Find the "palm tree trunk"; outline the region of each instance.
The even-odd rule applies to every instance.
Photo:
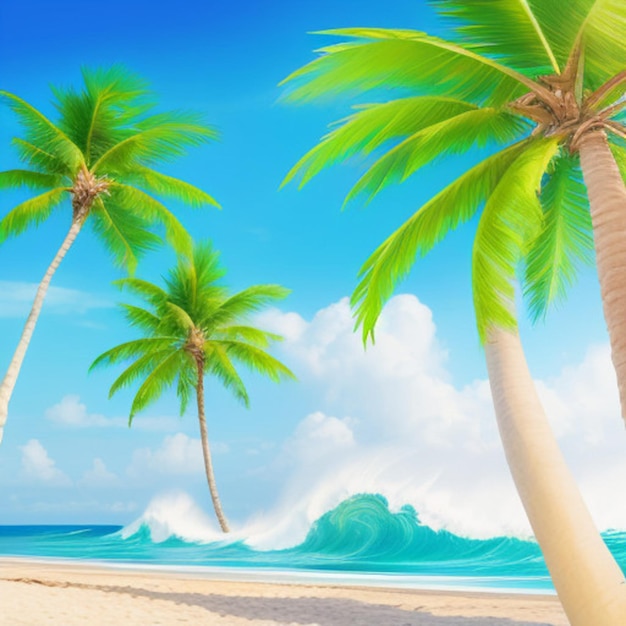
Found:
[[[37,290],[33,305],[26,322],[20,339],[5,376],[0,386],[0,444],[2,440],[8,413],[8,406],[29,344],[49,286],[52,278],[60,263],[72,245],[81,229],[84,219],[75,218],[62,244],[52,262],[48,268]]]
[[[626,188],[603,131],[594,131],[581,138],[579,149],[583,174],[589,197],[599,280],[605,318],[610,340],[612,359],[617,375],[623,420],[626,420]]]
[[[536,392],[517,333],[491,329],[485,346],[486,358],[497,421],[507,460],[520,497],[545,559],[558,595],[572,626],[616,626],[626,621],[626,579],[599,534],[559,448]]]
[[[198,417],[199,419],[202,445],[204,459],[205,471],[215,512],[221,528],[224,533],[228,533],[230,530],[221,506],[214,475],[208,437],[204,407],[204,366],[201,358],[196,359],[198,371],[197,392]]]

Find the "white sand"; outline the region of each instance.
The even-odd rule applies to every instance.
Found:
[[[555,596],[444,592],[260,583],[215,580],[193,575],[118,570],[88,565],[41,563],[16,559],[0,559],[0,626],[101,626],[137,626],[192,624],[199,626],[473,626],[567,626],[567,621]]]

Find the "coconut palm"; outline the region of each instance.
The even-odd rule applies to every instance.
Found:
[[[194,186],[155,170],[154,166],[185,154],[187,149],[215,138],[216,132],[204,124],[200,115],[184,111],[154,112],[154,104],[144,82],[121,67],[107,69],[82,71],[84,86],[79,92],[72,88],[53,89],[58,118],[54,122],[17,95],[0,90],[0,97],[16,113],[24,134],[12,141],[25,168],[0,172],[0,189],[24,187],[35,191],[36,195],[14,207],[0,220],[0,242],[44,221],[56,210],[72,209],[69,230],[38,288],[35,299],[16,350],[0,387],[0,442],[2,437],[10,399],[52,276],[85,224],[89,224],[111,254],[115,263],[133,271],[141,254],[162,242],[152,226],[163,225],[166,238],[179,251],[190,247],[190,237],[178,220],[158,198],[174,199],[196,207],[217,204],[211,196]]]
[[[359,106],[294,166],[285,181],[301,176],[301,186],[327,166],[357,155],[375,158],[345,200],[370,199],[391,182],[401,182],[438,157],[489,147],[490,155],[432,198],[383,243],[366,262],[351,301],[365,340],[374,338],[375,323],[398,281],[408,274],[416,258],[429,252],[447,233],[481,212],[472,255],[473,290],[479,335],[484,345],[497,420],[512,475],[567,615],[574,626],[619,624],[626,613],[626,580],[601,539],[560,452],[535,391],[515,325],[515,274],[522,259],[526,260],[525,287],[534,316],[541,315],[573,279],[577,263],[593,256],[592,221],[601,280],[607,266],[611,295],[603,288],[608,307],[626,286],[626,262],[618,260],[625,247],[614,244],[626,231],[618,226],[626,208],[623,183],[610,150],[623,162],[622,93],[626,78],[626,11],[619,2],[587,0],[569,3],[566,14],[557,1],[505,0],[498,2],[436,0],[433,4],[457,26],[453,42],[412,30],[344,29],[325,32],[348,40],[322,49],[323,55],[285,79],[293,87],[287,98],[298,101],[345,92],[356,94],[382,89],[386,100]],[[585,160],[591,152],[608,170],[613,204],[591,190],[600,177]],[[619,372],[619,326],[612,326],[613,357]],[[612,220],[613,242],[597,233],[605,220]],[[591,219],[586,202],[580,161],[591,200]]]
[[[266,351],[269,345],[283,337],[250,325],[249,317],[290,292],[279,285],[259,285],[250,287],[233,295],[219,282],[225,273],[218,263],[218,254],[207,244],[195,246],[191,258],[183,255],[165,280],[165,289],[136,278],[123,279],[117,283],[144,299],[148,308],[123,304],[128,322],[143,333],[143,337],[117,346],[99,356],[90,367],[133,360],[114,382],[110,390],[110,397],[121,389],[141,381],[130,410],[129,424],[137,413],[159,398],[167,388],[175,384],[182,416],[195,389],[206,476],[215,512],[222,530],[228,533],[229,527],[218,496],[208,438],[205,414],[204,375],[214,376],[244,404],[249,407],[249,396],[234,363],[241,364],[276,381],[282,378],[295,378],[290,370]]]

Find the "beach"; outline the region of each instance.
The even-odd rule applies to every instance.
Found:
[[[2,558],[0,562],[0,596],[2,603],[1,626],[66,626],[103,625],[128,626],[194,624],[225,626],[315,626],[567,626],[568,622],[555,596],[473,592],[453,592],[343,586],[280,584],[217,579],[196,574],[140,570],[122,570],[95,565],[46,562]]]

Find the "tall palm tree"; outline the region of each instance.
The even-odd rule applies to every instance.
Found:
[[[609,130],[616,155],[621,156],[621,88],[626,46],[622,37],[611,51],[615,31],[625,33],[626,11],[618,2],[575,2],[568,5],[565,18],[562,4],[555,1],[505,0],[498,2],[436,0],[435,6],[461,24],[452,43],[419,32],[377,29],[345,29],[327,32],[350,40],[322,49],[322,56],[285,79],[295,85],[288,97],[297,101],[343,92],[362,93],[377,89],[395,92],[401,97],[359,107],[295,165],[284,182],[301,175],[301,186],[327,166],[357,155],[377,156],[345,199],[371,198],[391,182],[401,182],[435,158],[499,144],[503,148],[480,162],[430,200],[382,244],[364,264],[352,301],[365,340],[374,338],[374,325],[398,281],[408,273],[416,258],[430,251],[448,232],[481,212],[472,255],[473,293],[480,339],[484,344],[497,421],[512,475],[567,615],[573,625],[615,626],[626,616],[626,580],[601,539],[565,463],[536,394],[518,335],[514,311],[515,273],[522,259],[526,260],[525,286],[534,315],[541,314],[573,279],[577,262],[591,258],[593,244],[578,155],[590,138]],[[619,174],[610,182],[623,188]]]
[[[557,142],[559,148],[545,163],[544,173],[558,193],[567,196],[568,203],[556,203],[544,237],[527,286],[535,315],[541,314],[552,300],[561,295],[573,276],[570,255],[581,251],[581,245],[568,246],[566,239],[587,238],[586,230],[592,224],[601,294],[619,388],[623,416],[626,421],[626,189],[623,178],[626,174],[626,4],[620,0],[571,0],[565,9],[561,0],[429,0],[453,29],[449,41],[417,31],[370,28],[345,28],[322,32],[345,40],[320,49],[322,55],[282,81],[293,86],[287,98],[297,102],[337,94],[361,94],[381,89],[401,97],[375,104],[361,105],[293,168],[286,180],[302,173],[302,185],[326,165],[359,154],[378,156],[345,199],[369,198],[390,182],[402,181],[442,155],[462,153],[475,146],[514,144],[521,151],[531,150],[533,139],[544,138]],[[481,339],[490,320],[513,328],[513,315],[494,299],[476,304]],[[504,258],[497,261],[500,276],[512,276],[512,264]],[[473,218],[474,209],[455,218],[455,225]],[[584,178],[591,209],[579,190]],[[527,218],[538,224],[542,216],[538,211]]]
[[[137,413],[159,398],[166,389],[175,383],[182,416],[195,387],[198,415],[206,475],[215,512],[222,530],[230,532],[218,495],[211,457],[205,416],[204,375],[213,375],[242,402],[249,407],[249,396],[234,363],[239,363],[276,381],[295,377],[288,368],[265,351],[270,344],[283,338],[250,325],[249,316],[290,293],[279,285],[259,285],[250,287],[233,295],[219,282],[225,273],[218,263],[218,253],[206,244],[196,246],[191,257],[183,256],[165,280],[165,288],[134,278],[122,279],[119,284],[142,298],[149,308],[123,304],[128,322],[142,332],[144,337],[117,346],[99,356],[90,367],[133,360],[114,382],[110,390],[110,397],[120,389],[142,380],[130,409],[129,424]]]
[[[38,194],[10,210],[0,221],[0,242],[44,221],[58,208],[72,206],[69,231],[38,287],[34,302],[15,352],[0,386],[0,443],[2,439],[10,399],[52,276],[86,222],[111,253],[116,264],[133,271],[141,254],[161,243],[161,238],[152,230],[155,225],[163,226],[166,238],[179,251],[190,248],[190,237],[178,220],[157,197],[171,198],[193,206],[218,205],[210,195],[190,184],[156,171],[154,166],[185,154],[188,147],[199,145],[216,137],[215,131],[203,123],[200,115],[184,111],[153,112],[154,104],[144,81],[115,65],[109,69],[83,70],[84,87],[80,91],[70,88],[53,90],[58,119],[54,122],[21,98],[5,91],[0,91],[0,96],[15,113],[23,129],[23,135],[12,140],[25,168],[0,172],[0,189],[24,187],[34,190]]]

